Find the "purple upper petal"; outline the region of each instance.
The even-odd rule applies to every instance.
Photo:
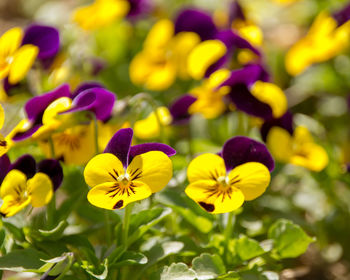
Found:
[[[164,153],[170,157],[176,154],[176,151],[168,145],[160,143],[146,143],[142,144],[131,146],[130,151],[130,162],[133,160],[131,159],[138,155],[151,151],[160,151]]]
[[[104,88],[104,87],[101,83],[94,81],[87,81],[89,82],[84,82],[80,84],[79,85],[72,94],[72,98],[74,99],[77,95],[84,91],[88,89],[95,88]]]
[[[239,1],[234,1],[230,3],[229,10],[229,22],[230,24],[237,19],[239,19],[245,21],[245,19],[246,19],[244,14],[242,8],[238,2]]]
[[[64,97],[69,97],[71,96],[69,86],[66,84],[63,85],[57,88],[52,91],[39,96],[37,96],[31,99],[25,104],[24,108],[26,112],[28,119],[34,123],[41,123],[41,119],[44,112],[47,107],[54,101],[59,98]]]
[[[280,118],[276,119],[272,119],[265,121],[260,129],[260,131],[263,141],[266,142],[268,133],[272,127],[277,126],[282,128],[286,130],[292,135],[294,130],[293,127],[293,115],[288,111]]]
[[[129,155],[133,134],[133,130],[130,128],[125,128],[117,131],[108,143],[104,151],[104,153],[111,153],[115,155],[122,163],[125,168],[128,166],[129,160]]]
[[[27,154],[24,155],[20,157],[11,165],[10,170],[16,169],[22,172],[29,178],[33,177],[36,172],[36,164],[35,160],[31,155]]]
[[[59,51],[60,43],[59,33],[57,29],[53,27],[43,25],[39,25],[35,24],[37,25],[32,25],[27,28],[24,35],[23,39],[22,44],[32,44],[38,46],[39,48],[38,58],[42,59],[46,59],[54,57]]]
[[[95,88],[90,88],[83,91],[74,98],[73,103],[73,108],[65,112],[70,112],[83,111],[87,110],[93,112],[98,120],[106,121],[110,117],[116,98],[115,94],[103,88],[93,87]]]
[[[231,170],[237,166],[249,162],[259,162],[263,164],[271,171],[274,169],[274,161],[271,155],[265,145],[250,138],[242,136],[238,136],[228,140],[224,145],[222,152],[222,156],[225,162],[226,168],[227,170]]]
[[[0,186],[3,180],[6,176],[10,168],[11,163],[10,162],[9,158],[7,154],[4,154],[4,155],[0,157]]]
[[[148,0],[128,0],[130,7],[127,17],[132,19],[148,13],[149,13],[152,8],[151,2]]]
[[[338,25],[339,26],[345,23],[349,20],[350,20],[350,4],[349,4],[346,6],[341,10],[337,12],[333,15],[334,19],[337,21]]]
[[[215,35],[218,31],[210,15],[202,11],[195,9],[187,9],[181,11],[176,18],[175,23],[175,34],[184,31],[195,32],[200,36],[202,40],[206,40],[214,38]]]
[[[188,122],[191,116],[188,111],[189,107],[198,99],[188,94],[187,94],[175,100],[170,106],[169,110],[172,116],[172,124],[177,125],[184,124]]]
[[[54,190],[55,191],[58,189],[62,182],[63,178],[63,171],[61,166],[58,160],[50,159],[45,159],[47,160],[42,160],[38,165],[37,171],[40,172],[47,174],[50,178],[53,184]]]
[[[261,56],[260,52],[247,41],[235,33],[230,29],[226,30],[223,30],[216,33],[214,39],[217,39],[223,42],[229,51],[235,49],[235,48],[244,49],[248,49],[250,50],[259,56]]]

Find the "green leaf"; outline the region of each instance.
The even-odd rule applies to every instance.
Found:
[[[6,222],[3,221],[3,225],[6,230],[13,235],[14,239],[18,240],[19,241],[24,241],[25,239],[24,234],[22,230],[23,229],[18,228],[14,225],[10,223]]]
[[[101,272],[96,272],[96,269],[92,269],[91,270],[90,265],[86,264],[82,264],[81,267],[89,274],[98,279],[103,280],[107,278],[108,272],[108,260],[107,257],[104,261],[103,265],[100,265],[98,271],[103,271]]]
[[[302,254],[307,250],[309,244],[314,241],[313,239],[306,234],[300,226],[295,224],[288,220],[280,219],[273,224],[269,229],[268,233],[268,237],[274,241],[274,246],[273,251],[278,258],[293,258],[297,257]]]
[[[192,280],[196,279],[196,274],[192,269],[188,268],[186,264],[182,263],[174,263],[169,266],[165,266],[162,271],[160,276],[160,280]]]
[[[49,258],[43,253],[32,248],[25,249],[21,249],[15,250],[1,257],[0,258],[0,270],[8,270],[20,272],[25,271],[36,271],[45,264],[41,259],[45,259]]]
[[[158,223],[168,215],[172,212],[170,208],[164,208],[166,209],[162,209],[162,211],[156,210],[157,214],[156,216],[153,212],[153,214],[149,214],[152,212],[147,212],[151,210],[149,210],[143,211],[137,214],[132,216],[131,218],[131,222],[133,225],[133,231],[130,227],[130,232],[134,232],[129,236],[128,241],[128,247],[133,243],[138,240],[140,239],[140,237],[156,224]],[[147,214],[147,218],[148,222],[147,223],[142,225],[137,228],[134,226],[138,223],[134,220],[140,220],[138,216],[142,213]]]
[[[42,236],[46,237],[47,238],[52,240],[56,240],[60,238],[62,236],[63,232],[68,225],[69,224],[65,221],[61,221],[56,227],[50,230],[38,230]]]
[[[238,273],[237,272],[233,272],[231,271],[226,274],[218,277],[217,279],[224,280],[239,280],[241,279]]]
[[[236,241],[235,246],[236,251],[240,258],[244,261],[251,259],[260,255],[264,254],[265,252],[258,242],[256,240],[243,236]]]
[[[203,253],[198,257],[194,258],[192,262],[192,268],[197,274],[197,280],[215,279],[220,275],[224,274],[226,271],[225,265],[219,255],[213,254],[215,255],[211,255],[207,253]]]
[[[138,213],[132,215],[130,221],[130,232],[132,232],[136,230],[141,226],[150,222],[160,216],[163,211],[163,208],[152,208],[154,209],[145,210]]]
[[[144,255],[141,253],[130,251],[125,251],[120,257],[117,263],[113,264],[113,268],[115,265],[116,267],[130,265],[141,264],[145,264],[148,262],[148,258]]]

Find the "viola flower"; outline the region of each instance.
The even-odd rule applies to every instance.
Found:
[[[55,190],[60,186],[63,178],[63,173],[58,161],[49,159],[41,161],[37,166],[34,158],[29,155],[24,155],[18,159],[15,163],[9,166],[9,161],[0,160],[1,168],[5,167],[8,171],[2,182],[0,189],[0,197],[2,198],[3,202],[0,208],[0,214],[5,217],[11,217],[23,209],[30,204],[34,207],[41,207],[49,203]]]
[[[142,139],[149,139],[156,138],[160,136],[161,126],[164,128],[168,126],[171,122],[172,120],[171,115],[167,107],[157,107],[156,111],[153,111],[144,119],[136,121],[134,125],[134,132],[136,137]]]
[[[40,138],[44,138],[62,126],[64,128],[78,124],[82,121],[72,113],[83,113],[90,112],[94,114],[97,120],[105,121],[110,117],[115,101],[115,94],[101,87],[94,84],[88,84],[81,87],[80,91],[72,94],[67,83],[49,92],[31,99],[26,103],[24,108],[27,116],[26,123],[26,129],[14,135],[13,140],[18,141],[28,138],[32,136],[37,139]]]
[[[232,28],[220,30],[216,27],[214,22],[210,15],[202,11],[194,9],[185,9],[178,14],[175,23],[175,34],[182,32],[195,32],[201,37],[202,42],[195,46],[188,56],[187,67],[188,74],[195,79],[201,79],[204,77],[208,77],[217,70],[226,66],[231,62],[234,53],[236,49],[249,50],[256,55],[256,60],[260,60],[261,53],[246,40],[237,34]]]
[[[323,170],[328,164],[329,159],[327,154],[323,147],[315,143],[310,133],[306,127],[299,126],[295,128],[292,135],[286,130],[280,127],[276,126],[271,128],[267,135],[267,144],[272,154],[277,161],[294,164],[295,165],[302,166],[312,171],[318,172]]]
[[[230,212],[240,207],[246,201],[252,200],[258,197],[264,193],[270,182],[270,172],[274,167],[274,162],[265,145],[249,138],[241,136],[237,136],[229,140],[224,144],[222,152],[218,154],[212,154],[208,153],[200,155],[191,161],[187,170],[187,176],[190,184],[185,188],[185,193],[205,210],[210,213],[214,214]]]
[[[261,65],[256,65],[247,65],[243,68],[231,72],[230,77],[220,85],[220,87],[229,86],[230,90],[228,97],[237,109],[255,117],[261,118],[266,120],[280,117],[287,111],[287,100],[285,94],[277,85],[268,82],[268,74]]]
[[[200,41],[200,37],[195,32],[183,32],[176,34],[174,25],[170,20],[164,19],[156,23],[149,32],[145,41],[141,52],[136,55],[130,63],[129,74],[131,80],[134,84],[146,87],[147,89],[156,90],[161,90],[166,89],[172,85],[178,75],[181,79],[185,79],[189,77],[187,71],[187,58],[190,52]]]
[[[112,23],[116,20],[126,16],[130,8],[129,2],[125,0],[95,0],[92,4],[85,6],[77,8],[74,12],[73,17],[73,21],[77,23],[82,29],[89,30],[97,29],[104,26],[107,26]]]
[[[88,194],[87,198],[90,203],[98,207],[112,210],[124,208],[129,203],[147,198],[153,193],[159,191],[164,188],[172,177],[172,163],[169,157],[175,154],[175,150],[165,144],[155,143],[148,143],[131,146],[133,130],[129,128],[125,128],[118,131],[111,139],[103,153],[96,156],[89,161],[84,170],[84,177],[86,182],[91,188]]]
[[[20,28],[16,27],[5,32],[0,38],[0,81],[8,76],[9,84],[15,84],[22,80],[25,76],[33,64],[36,58],[39,51],[39,48],[31,44],[26,44],[21,46],[23,36],[23,32]]]
[[[189,107],[198,99],[193,96],[188,94],[186,94],[176,99],[169,107],[169,111],[172,117],[172,125],[183,125],[188,123],[189,121],[191,116],[189,112]]]
[[[333,16],[330,15],[326,12],[321,12],[316,18],[309,30],[306,36],[293,45],[286,55],[285,64],[288,73],[294,76],[301,74],[310,66],[315,63],[318,63],[326,61],[338,55],[349,46],[350,30],[350,22],[348,19],[349,9],[347,6],[342,13],[342,10]]]

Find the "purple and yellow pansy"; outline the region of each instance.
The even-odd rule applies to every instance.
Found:
[[[302,166],[312,171],[318,172],[323,170],[328,164],[328,155],[323,147],[315,143],[310,132],[306,127],[302,126],[293,127],[293,119],[291,114],[288,112],[280,118],[266,121],[261,128],[261,133],[263,138],[266,142],[269,149],[276,160],[277,161]]]
[[[164,188],[172,177],[172,161],[168,158],[176,153],[174,149],[167,145],[159,143],[148,143],[131,146],[133,131],[131,128],[120,129],[116,134],[115,134],[107,145],[103,153],[92,158],[85,167],[84,174],[85,181],[91,188],[87,197],[89,202],[98,207],[112,210],[124,208],[129,203],[147,198],[153,193],[159,191]]]
[[[187,175],[189,183],[185,190],[186,194],[208,212],[214,214],[230,212],[240,207],[246,201],[252,200],[258,197],[264,193],[270,182],[270,173],[274,168],[274,161],[264,144],[243,136],[238,136],[228,140],[224,145],[222,151],[218,154],[207,153],[200,155],[191,161],[187,170]]]
[[[0,208],[0,214],[5,217],[10,217],[16,214],[27,206],[30,205],[34,207],[41,207],[49,203],[55,190],[59,187],[63,179],[63,172],[58,160],[47,159],[37,163],[31,155],[24,155],[11,164],[6,154],[0,158],[1,171],[1,178],[0,196],[3,202]]]

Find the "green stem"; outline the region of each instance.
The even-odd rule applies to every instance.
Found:
[[[131,213],[133,205],[134,204],[130,204],[125,207],[124,219],[123,224],[122,239],[122,243],[125,247],[126,250],[128,246],[127,242],[129,230],[130,220]]]
[[[111,210],[105,210],[105,217],[106,233],[107,245],[110,246],[112,241],[112,235],[110,220],[110,215],[109,211]]]
[[[227,259],[227,255],[229,246],[230,239],[231,239],[234,226],[235,222],[235,215],[233,211],[231,211],[228,216],[227,221],[226,227],[224,230],[224,239],[226,244],[225,245],[225,250],[224,255]]]
[[[62,272],[61,273],[56,279],[57,280],[59,280],[63,279],[63,278],[68,271],[69,271],[71,266],[73,262],[73,258],[69,258],[69,262]]]
[[[98,137],[98,124],[97,119],[95,115],[96,114],[91,114],[93,115],[94,129],[94,135],[95,151],[96,156],[99,152]]]
[[[50,150],[51,158],[56,158],[54,145],[52,137],[50,136],[48,140],[49,142]]]
[[[54,192],[51,200],[47,205],[47,225],[48,229],[52,229],[54,227],[55,221],[56,203],[55,193]]]

